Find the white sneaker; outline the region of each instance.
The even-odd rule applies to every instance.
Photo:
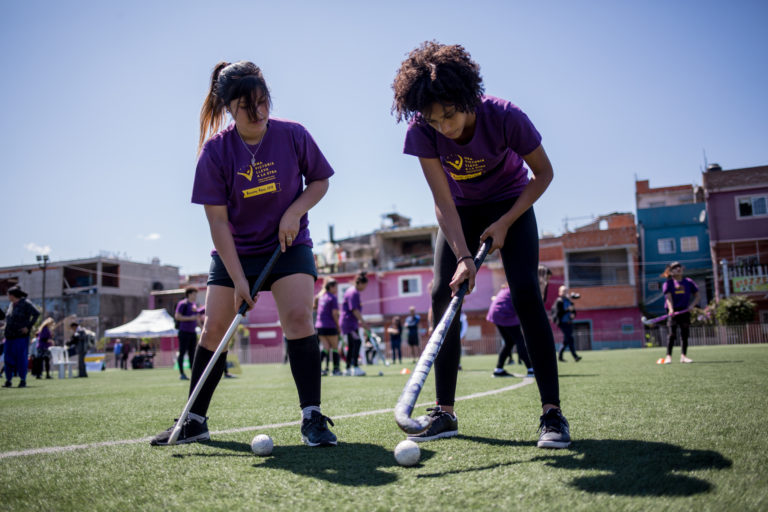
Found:
[[[671,356],[667,355],[664,360],[663,364],[670,364],[672,363]]]
[[[692,363],[693,361],[693,360],[684,355],[681,355],[680,360],[681,363]]]
[[[359,367],[355,367],[354,366],[352,375],[355,376],[366,376],[366,372],[360,368]]]

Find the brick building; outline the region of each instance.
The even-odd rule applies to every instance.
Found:
[[[581,298],[575,301],[577,313],[574,323],[574,333],[577,343],[577,349],[594,349],[638,347],[642,345],[643,331],[640,319],[642,314],[639,308],[637,234],[633,213],[614,213],[598,218],[593,222],[557,237],[544,238],[540,242],[540,262],[552,271],[545,303],[549,308],[557,297],[559,285],[565,284],[572,291],[580,294]],[[555,327],[556,341],[562,337]]]

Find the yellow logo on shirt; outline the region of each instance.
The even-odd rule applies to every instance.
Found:
[[[245,177],[249,182],[251,181],[254,174],[254,170],[252,165],[251,165],[246,172],[238,172],[237,174]]]
[[[455,155],[457,156],[452,160],[448,156],[445,160],[446,164],[447,163],[456,170],[461,170],[463,163],[463,157],[459,155]]]

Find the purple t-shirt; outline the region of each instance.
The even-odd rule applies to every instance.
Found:
[[[50,348],[52,344],[51,341],[52,336],[50,330],[46,324],[40,331],[38,338],[38,350],[44,351]]]
[[[487,313],[486,320],[500,326],[515,326],[521,324],[512,303],[511,298],[511,294],[509,288],[502,288],[494,298]]]
[[[334,172],[308,131],[300,124],[290,121],[272,118],[260,146],[249,145],[251,153],[255,153],[255,165],[251,165],[251,155],[246,149],[233,123],[206,142],[199,156],[191,201],[196,204],[227,205],[230,227],[238,254],[269,254],[278,244],[278,226],[283,214],[302,192],[305,184],[329,178]],[[306,213],[300,220],[300,230],[292,244],[312,246],[308,226],[308,217]]]
[[[178,303],[175,312],[183,316],[194,316],[198,314],[198,310],[196,304],[185,298]],[[179,331],[188,332],[195,332],[197,324],[197,321],[179,321]]]
[[[352,285],[344,294],[342,306],[341,327],[342,334],[346,334],[352,332],[356,332],[360,326],[357,318],[353,313],[354,310],[359,310],[362,314],[362,307],[360,294],[356,288]]]
[[[315,327],[318,328],[338,328],[333,316],[333,311],[339,309],[337,297],[331,293],[324,293],[318,298],[317,317]]]
[[[663,293],[666,297],[666,294],[671,293],[672,297],[673,311],[681,311],[687,309],[690,303],[691,297],[698,291],[698,287],[692,279],[686,277],[682,279],[682,281],[677,282],[672,279],[668,279],[663,286]]]
[[[524,112],[508,101],[490,96],[483,96],[481,104],[477,107],[475,132],[471,141],[463,146],[440,134],[417,114],[408,127],[404,148],[404,153],[424,158],[439,158],[445,171],[454,201],[458,205],[471,205],[497,201],[519,196],[529,180],[522,156],[530,153],[541,144],[541,136]]]

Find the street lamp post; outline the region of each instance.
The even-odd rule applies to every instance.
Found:
[[[44,320],[46,311],[45,299],[46,283],[46,271],[49,258],[50,257],[46,254],[36,256],[39,267],[43,270],[42,293],[42,316]]]

